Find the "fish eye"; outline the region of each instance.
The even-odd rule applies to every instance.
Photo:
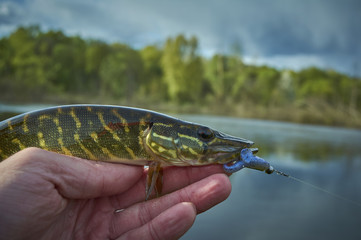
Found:
[[[204,140],[210,141],[209,140],[213,139],[214,135],[213,131],[207,127],[200,127],[197,132],[199,137],[200,137]]]

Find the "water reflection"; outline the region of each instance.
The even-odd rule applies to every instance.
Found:
[[[339,199],[288,178],[276,175],[267,175],[261,172],[246,169],[231,176],[233,190],[229,199],[214,209],[199,216],[193,228],[182,239],[329,239],[361,239],[361,207],[347,201]],[[274,167],[326,190],[357,202],[361,203],[361,131],[347,129],[309,126],[294,124],[236,119],[232,118],[193,116],[180,116],[184,119],[208,125],[222,131],[254,141],[260,150],[258,154],[271,163]]]

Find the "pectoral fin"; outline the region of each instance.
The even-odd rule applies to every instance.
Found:
[[[158,162],[152,162],[149,166],[147,175],[146,188],[146,196],[145,200],[148,200],[154,188],[157,198],[159,196],[162,190],[162,182],[163,172],[161,166],[162,165]]]

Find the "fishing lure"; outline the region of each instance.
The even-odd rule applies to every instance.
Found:
[[[241,150],[240,155],[240,159],[230,163],[231,164],[224,164],[223,167],[224,170],[229,173],[233,173],[238,171],[244,168],[244,167],[258,170],[263,171],[264,171],[269,174],[273,173],[275,171],[273,167],[266,161],[258,156],[254,156],[253,153],[258,151],[258,149],[251,149],[245,148]]]
[[[271,173],[275,171],[270,164],[261,158],[253,155],[258,149],[252,148],[253,142],[245,139],[228,135],[203,125],[188,122],[159,113],[143,109],[117,106],[99,105],[68,105],[43,109],[19,115],[4,121],[0,122],[0,161],[5,159],[17,152],[28,147],[37,147],[62,154],[93,160],[138,165],[148,166],[146,189],[146,200],[154,190],[157,196],[161,192],[162,184],[162,166],[197,166],[213,164],[222,164],[226,172],[233,173],[245,167]]]

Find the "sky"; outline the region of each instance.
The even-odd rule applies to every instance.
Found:
[[[61,30],[67,34],[102,40],[108,42],[121,42],[129,44],[135,48],[140,48],[152,44],[163,44],[168,37],[174,37],[178,34],[184,34],[188,37],[195,35],[199,41],[199,51],[203,56],[208,57],[216,53],[229,53],[235,43],[242,47],[241,55],[246,63],[260,65],[264,64],[281,69],[286,68],[297,70],[312,66],[328,69],[333,69],[354,76],[361,76],[361,1],[356,0],[217,0],[76,0],[0,0],[0,38],[9,35],[20,25],[27,26],[33,24],[38,24],[44,32],[50,29]]]

